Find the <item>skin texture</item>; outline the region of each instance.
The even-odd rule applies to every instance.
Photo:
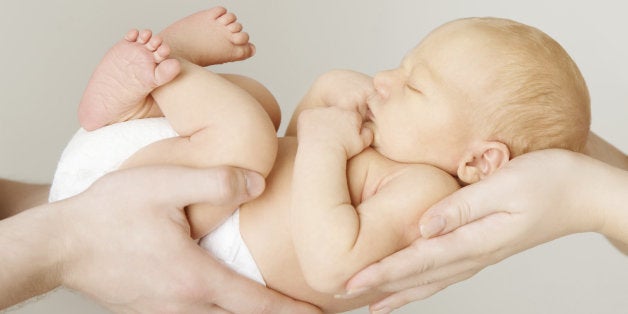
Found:
[[[225,164],[221,159],[228,154],[215,151],[190,160],[186,150],[202,152],[198,147],[213,147],[210,142],[215,138],[203,119],[181,121],[173,107],[195,103],[158,88],[165,85],[173,86],[172,90],[183,90],[177,87],[190,81],[203,87],[211,86],[215,89],[197,88],[203,94],[182,92],[189,97],[206,100],[208,94],[223,102],[215,102],[213,106],[203,106],[196,117],[225,117],[219,113],[226,105],[233,110],[244,98],[244,103],[254,103],[258,96],[262,104],[255,103],[258,120],[236,119],[245,125],[259,122],[272,136],[272,143],[256,142],[268,149],[268,159],[274,159],[273,144],[280,115],[272,110],[277,105],[273,97],[255,81],[235,75],[220,76],[205,70],[201,66],[246,59],[254,55],[254,47],[233,14],[220,6],[181,19],[155,37],[150,30],[132,30],[106,54],[94,73],[79,107],[79,119],[82,126],[89,130],[120,121],[138,118],[166,115],[180,136],[155,148],[178,152],[180,158],[162,160],[163,153],[155,153],[156,158],[145,160],[141,155],[125,164],[122,168],[134,168],[121,173],[139,173],[131,176],[128,183],[119,175],[106,176],[84,194],[59,202],[69,208],[85,203],[97,209],[88,213],[67,209],[68,217],[75,215],[81,216],[65,220],[78,222],[70,227],[64,242],[71,242],[70,257],[61,256],[41,268],[60,267],[65,271],[49,280],[53,286],[60,283],[91,296],[116,312],[205,312],[209,310],[217,312],[319,312],[315,308],[292,300],[233,273],[208,255],[190,236],[198,237],[188,219],[192,220],[196,209],[230,215],[237,206],[260,194],[264,188],[263,177],[229,167],[211,168],[212,177],[206,182],[188,181],[174,170],[169,175],[146,173],[146,165],[156,165],[155,172],[164,164],[174,164],[202,168]],[[189,197],[188,190],[203,189],[203,185],[212,191],[183,205],[167,195],[181,193]],[[263,166],[243,164],[243,168],[251,169],[263,174],[270,171]],[[238,131],[239,136],[245,136],[235,124],[230,128],[221,128],[220,138],[227,136],[228,130]],[[94,273],[94,269],[109,269],[105,274]],[[161,191],[155,184],[166,184]],[[229,90],[229,97],[224,97],[225,88]],[[250,188],[248,196],[242,188]],[[240,112],[231,110],[236,118]],[[123,180],[124,184],[116,184],[116,180]],[[251,97],[246,91],[255,90]],[[220,196],[220,201],[210,195]]]
[[[237,204],[255,197],[264,189],[263,178],[257,174],[239,169],[225,167],[200,170],[182,167],[163,166],[131,169],[109,174],[100,179],[84,193],[62,201],[41,205],[0,221],[0,248],[13,254],[3,255],[3,265],[0,276],[3,292],[0,296],[0,308],[4,308],[62,285],[83,292],[114,312],[154,312],[189,313],[203,312],[316,313],[316,309],[293,301],[239,276],[214,260],[190,238],[188,225],[183,208],[193,202],[208,202],[218,205]],[[233,291],[245,293],[249,302],[242,302],[240,298],[234,296]]]
[[[371,289],[393,292],[392,296],[372,305],[371,309],[385,313],[413,301],[423,299],[453,284],[471,277],[486,267],[524,250],[569,234],[583,232],[597,232],[614,241],[620,249],[625,249],[628,242],[628,210],[625,190],[628,186],[628,167],[618,168],[578,153],[561,150],[544,150],[523,155],[512,160],[493,175],[478,183],[461,189],[429,209],[421,220],[420,227],[423,237],[405,249],[368,267],[350,280],[346,290],[355,294]],[[612,155],[614,160],[626,160],[626,156],[608,145],[598,145],[598,155]],[[596,185],[590,184],[594,177]]]

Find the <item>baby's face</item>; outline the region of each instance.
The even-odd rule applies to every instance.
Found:
[[[375,136],[373,147],[388,158],[401,162],[424,163],[432,164],[454,174],[464,151],[479,138],[470,117],[473,112],[482,108],[478,101],[487,89],[491,65],[490,54],[482,45],[482,38],[477,38],[476,33],[454,25],[442,27],[433,32],[404,58],[399,68],[378,73],[373,80],[377,94],[368,100],[369,118],[365,125],[373,129]]]

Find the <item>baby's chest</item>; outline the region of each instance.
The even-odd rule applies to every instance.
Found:
[[[390,160],[384,157],[374,150],[370,148],[348,161],[347,166],[347,181],[349,191],[353,205],[356,206],[377,193],[379,189],[396,176],[403,169],[404,165]]]

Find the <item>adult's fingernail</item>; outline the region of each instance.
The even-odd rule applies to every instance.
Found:
[[[247,171],[245,175],[247,193],[252,197],[256,197],[262,194],[265,188],[265,180],[259,173]]]
[[[434,216],[429,219],[426,223],[423,223],[419,226],[422,237],[429,238],[439,233],[445,228],[446,224],[446,220],[441,216]]]

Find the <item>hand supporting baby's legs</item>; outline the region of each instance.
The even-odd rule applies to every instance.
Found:
[[[131,167],[155,164],[177,164],[200,168],[221,165],[228,165],[253,170],[267,177],[273,165],[277,151],[277,140],[274,126],[266,112],[253,96],[228,80],[197,65],[181,60],[181,74],[168,84],[154,90],[152,95],[173,127],[181,136],[160,141],[145,147],[126,161],[122,167]],[[230,207],[224,208],[202,204],[194,204],[186,209],[191,226],[191,235],[196,238],[205,235],[232,213],[234,208]]]
[[[94,72],[82,97],[79,107],[79,119],[81,126],[87,130],[93,130],[115,122],[124,121],[139,117],[146,117],[160,115],[159,109],[155,105],[150,94],[155,88],[171,81],[180,72],[180,66],[178,61],[174,59],[169,59],[170,49],[160,37],[154,36],[147,30],[140,32],[136,30],[130,30],[124,38],[109,50]]]
[[[127,160],[122,167],[169,163],[197,167],[228,165],[252,170],[267,176],[272,168],[277,151],[276,128],[264,108],[276,113],[271,114],[278,124],[279,116],[277,103],[270,93],[259,83],[241,76],[220,76],[193,62],[203,65],[240,60],[252,56],[254,49],[248,42],[248,35],[242,37],[241,26],[234,26],[236,16],[224,14],[222,7],[201,12],[176,23],[177,27],[164,31],[166,43],[174,42],[171,47],[174,55],[179,59],[181,71],[174,80],[152,91],[152,97],[175,130],[181,136],[154,143],[144,148]],[[188,217],[192,225],[192,236],[197,237],[205,234],[233,212],[233,208],[206,207],[202,204],[196,204],[187,208]],[[172,41],[173,30],[177,28],[177,36],[187,38],[185,32],[189,32],[192,37],[201,34],[199,39]],[[206,31],[194,31],[197,26],[207,27]],[[263,100],[263,106],[257,99]],[[183,56],[182,52],[190,53]]]

